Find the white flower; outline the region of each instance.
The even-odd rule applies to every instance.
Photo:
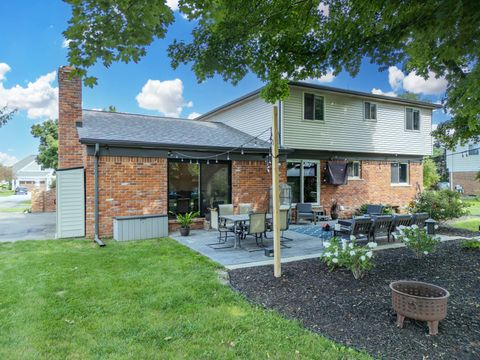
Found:
[[[428,251],[424,251],[424,253],[423,251],[424,255],[428,255]]]
[[[363,254],[360,258],[361,261],[365,261],[366,259],[366,258]]]
[[[367,246],[370,248],[372,248],[372,249],[377,247],[377,243],[375,242],[370,242],[366,244],[368,245]]]
[[[370,258],[373,256],[373,252],[372,251],[368,251],[366,254],[367,257]]]
[[[350,243],[349,246],[350,249],[353,249],[354,248],[354,244],[352,243]]]
[[[349,254],[351,255],[349,256],[353,256],[357,253],[353,250],[351,250]]]
[[[334,256],[338,257],[338,251],[335,251]]]
[[[411,228],[416,230],[417,229],[419,228],[418,225],[414,224],[411,226]]]
[[[353,235],[350,235],[350,239],[351,241],[355,241],[356,239],[357,238]]]
[[[401,225],[396,228],[399,230],[404,230],[402,229],[407,228],[403,225]]]
[[[327,241],[326,241],[323,243],[324,247],[328,247],[327,248],[331,246],[331,243]]]
[[[323,255],[326,257],[331,257],[332,254],[329,252],[327,252]]]
[[[345,251],[347,248],[347,242],[344,238],[342,241],[342,249]]]
[[[436,225],[435,224],[434,229],[438,229],[439,227],[440,226]]]
[[[337,258],[333,258],[332,261],[334,263],[338,263],[338,259]]]

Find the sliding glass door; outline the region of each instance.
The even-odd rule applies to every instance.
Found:
[[[292,203],[313,203],[317,204],[320,203],[320,161],[316,160],[289,160],[287,163],[287,183],[292,187]]]
[[[230,163],[213,163],[215,164],[181,162],[174,160],[170,160],[168,166],[168,202],[169,216],[173,216],[172,214],[184,213],[192,211],[199,211],[202,216],[208,212],[208,208],[218,205],[217,204],[231,203],[231,176]]]

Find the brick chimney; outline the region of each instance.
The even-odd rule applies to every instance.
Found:
[[[61,66],[58,71],[59,95],[59,110],[58,133],[59,140],[58,157],[58,168],[61,169],[84,166],[82,157],[83,153],[81,144],[79,143],[77,129],[76,130],[77,123],[82,123],[82,85],[81,78],[77,77],[70,78],[73,68],[68,66]]]

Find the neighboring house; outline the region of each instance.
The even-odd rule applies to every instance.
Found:
[[[14,189],[19,186],[22,187],[26,187],[30,191],[37,189],[42,190],[48,190],[52,181],[54,178],[54,169],[44,169],[35,161],[36,155],[29,155],[12,166],[13,179],[12,182],[12,188]]]
[[[476,180],[477,173],[480,171],[480,143],[471,142],[463,146],[457,146],[455,150],[446,152],[447,166],[450,177],[450,183],[453,190],[459,184],[463,189],[465,195],[480,195],[480,181]]]
[[[256,91],[192,120],[86,110],[81,108],[81,80],[69,77],[70,68],[59,68],[59,172],[83,167],[85,174],[85,235],[92,238],[95,233],[95,193],[98,193],[98,236],[103,237],[112,236],[113,217],[199,210],[202,216],[217,203],[253,203],[255,211],[268,211],[271,176],[268,165],[270,130],[272,119],[272,105],[264,102]],[[346,210],[340,215],[349,216],[363,203],[388,203],[403,210],[422,186],[422,157],[432,153],[431,126],[432,110],[438,106],[433,104],[303,83],[291,83],[291,97],[278,103],[281,150],[280,181],[292,185],[294,202],[308,202],[322,205],[328,209],[334,198]],[[324,175],[327,167],[339,162],[348,164],[349,183],[343,185],[327,185]],[[73,191],[80,188],[75,184]],[[84,200],[80,192],[78,198]]]

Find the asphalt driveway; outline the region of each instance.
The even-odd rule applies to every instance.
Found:
[[[56,213],[33,213],[11,212],[0,212],[0,242],[11,242],[23,240],[38,240],[51,239],[55,238],[56,226]],[[0,197],[0,209],[19,208],[26,201],[30,200],[30,195],[11,195],[13,196]]]

